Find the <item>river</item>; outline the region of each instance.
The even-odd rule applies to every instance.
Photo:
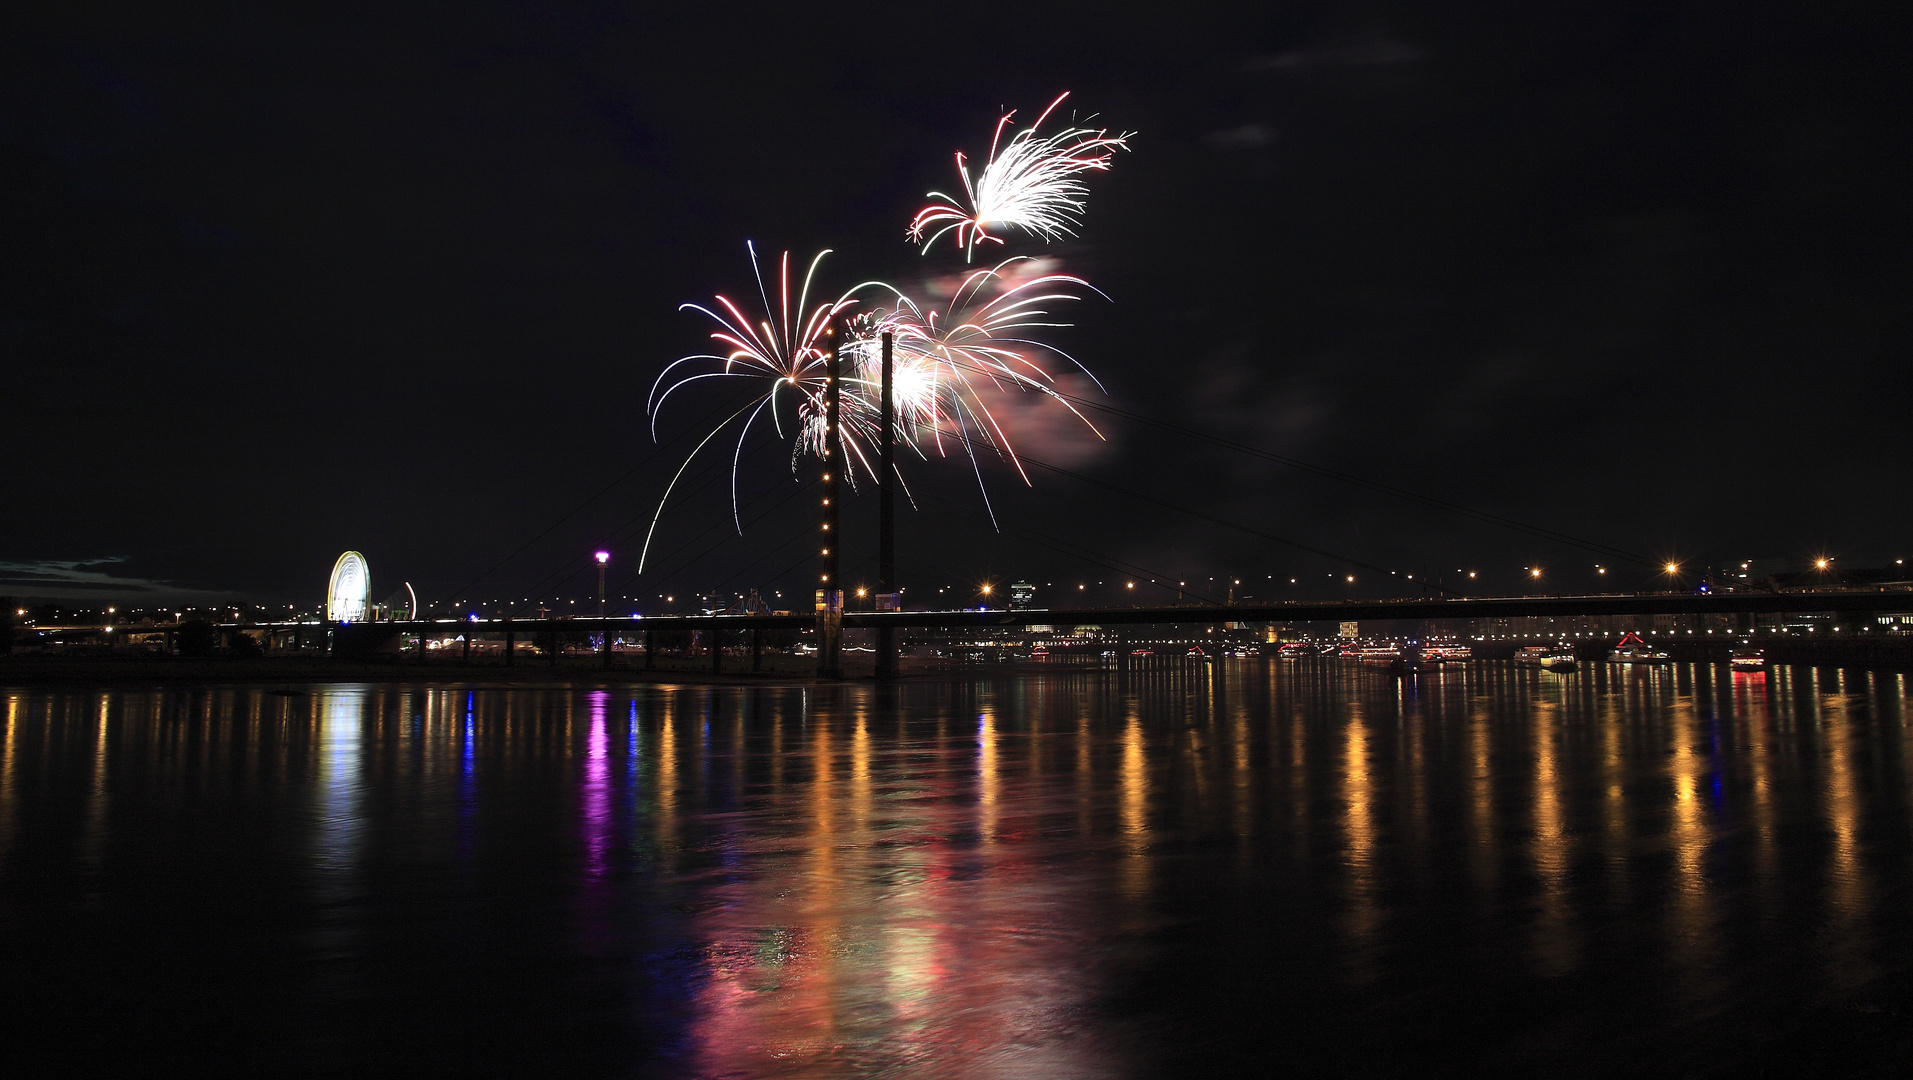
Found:
[[[1740,674],[1712,664],[1552,673],[1489,660],[1409,680],[1335,661],[1228,660],[1168,673],[976,673],[895,685],[366,685],[0,690],[0,1065],[9,1076],[106,1074],[1093,1077],[1418,1074],[1437,1066],[1536,1076],[1872,1075],[1913,1051],[1913,779],[1908,770],[1907,675],[1801,667]]]

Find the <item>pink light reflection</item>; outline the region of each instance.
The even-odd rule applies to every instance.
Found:
[[[738,850],[750,872],[728,876],[692,919],[701,954],[689,1055],[697,1075],[845,1076],[874,1074],[1081,1077],[1119,1075],[1120,1067],[1084,1030],[1089,999],[1104,982],[1100,952],[1086,946],[1086,928],[1074,916],[1108,885],[1043,872],[1045,821],[1077,803],[1061,788],[1009,797],[1004,785],[1028,774],[1027,743],[1006,744],[993,724],[980,726],[981,751],[961,751],[924,791],[911,786],[889,789],[881,780],[884,738],[860,724],[820,717],[805,744],[789,743],[790,782],[793,834],[745,835]]]
[[[582,825],[585,856],[585,875],[589,882],[600,882],[605,872],[611,818],[606,713],[608,693],[599,691],[590,695],[591,724],[587,740],[582,805]]]

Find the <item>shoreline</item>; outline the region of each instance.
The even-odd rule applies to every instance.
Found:
[[[548,665],[542,662],[515,665],[407,663],[321,658],[64,658],[0,656],[0,688],[253,683],[313,684],[340,683],[468,683],[507,686],[556,685],[586,683],[706,683],[712,685],[812,684],[818,681],[812,672],[784,669],[716,673],[676,667],[649,670],[625,667],[604,668],[597,663]]]
[[[764,671],[709,671],[708,661],[650,669],[622,666],[605,669],[599,661],[550,664],[542,660],[515,665],[353,660],[322,657],[205,658],[0,656],[0,689],[256,684],[310,685],[348,683],[409,684],[424,683],[519,687],[595,684],[651,684],[733,686],[818,686],[875,683],[873,671],[853,671],[841,679],[820,679],[810,665],[766,665]],[[1091,673],[1092,668],[994,663],[985,667],[904,668],[895,682],[1043,672]]]
[[[292,656],[183,658],[168,656],[40,656],[0,655],[0,690],[217,685],[438,684],[502,688],[577,685],[792,686],[878,685],[872,668],[859,666],[839,679],[819,678],[811,661],[767,657],[764,670],[751,672],[741,657],[733,670],[711,672],[707,658],[662,658],[666,665],[651,669],[620,664],[606,669],[597,657],[571,657],[554,664],[542,659],[513,665],[385,658],[338,658],[322,656]],[[1884,649],[1861,643],[1773,643],[1767,657],[1769,666],[1901,673],[1913,671],[1907,640]],[[1032,675],[1125,677],[1117,669],[1089,665],[1015,662],[972,664],[911,663],[907,658],[893,683],[950,681]],[[1675,664],[1725,665],[1725,649],[1697,646],[1673,648]],[[1179,665],[1134,674],[1139,679],[1174,677]],[[1510,663],[1490,658],[1479,662]]]

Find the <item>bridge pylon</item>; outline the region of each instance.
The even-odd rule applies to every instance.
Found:
[[[840,579],[840,464],[844,461],[839,423],[844,323],[839,318],[828,331],[832,339],[826,382],[826,417],[822,472],[823,512],[821,551],[823,566],[817,598],[818,676],[824,678],[842,678],[841,640],[843,595]]]
[[[894,455],[895,433],[895,413],[893,389],[893,338],[890,331],[881,334],[881,386],[879,464],[879,561],[878,608],[898,608],[895,562],[895,464]],[[876,678],[894,678],[898,670],[896,628],[885,625],[878,628],[876,634]]]

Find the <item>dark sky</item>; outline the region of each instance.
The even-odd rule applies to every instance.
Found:
[[[827,287],[949,272],[948,250],[925,260],[901,235],[926,190],[951,186],[953,150],[980,155],[1001,108],[1037,111],[1057,93],[1137,138],[1093,190],[1080,239],[1008,250],[1056,256],[1111,297],[1078,305],[1059,340],[1098,374],[1115,406],[1656,559],[1800,558],[1823,551],[1860,566],[1909,555],[1906,358],[1913,308],[1908,132],[1913,55],[1905,4],[1601,4],[1261,4],[1117,17],[1111,5],[748,9],[732,5],[196,5],[172,12],[65,3],[10,10],[0,40],[0,387],[0,593],[163,601],[217,594],[311,603],[340,550],[366,552],[377,598],[409,579],[429,598],[588,595],[590,548],[615,549],[614,593],[808,588],[813,497],[790,479],[788,450],[767,439],[743,463],[746,536],[731,534],[716,460],[659,528],[660,573],[629,580],[652,506],[723,391],[674,400],[652,445],[644,401],[661,366],[702,346],[707,327],[677,304],[751,289],[743,242],[805,255],[828,245]],[[1085,444],[1058,411],[1031,405],[1022,417],[1031,453],[1116,485],[1377,566],[1518,586],[1524,565],[1577,588],[1606,557],[1112,418],[1105,447]],[[990,529],[966,462],[916,466],[922,505],[902,522],[903,584],[917,592],[1026,575],[1040,582],[1115,580],[1131,566],[1169,576],[1298,577],[1290,595],[1342,596],[1341,563],[1054,474],[984,470],[1003,533]],[[873,575],[868,497],[851,509],[849,576]],[[1359,570],[1361,592],[1394,588]]]

